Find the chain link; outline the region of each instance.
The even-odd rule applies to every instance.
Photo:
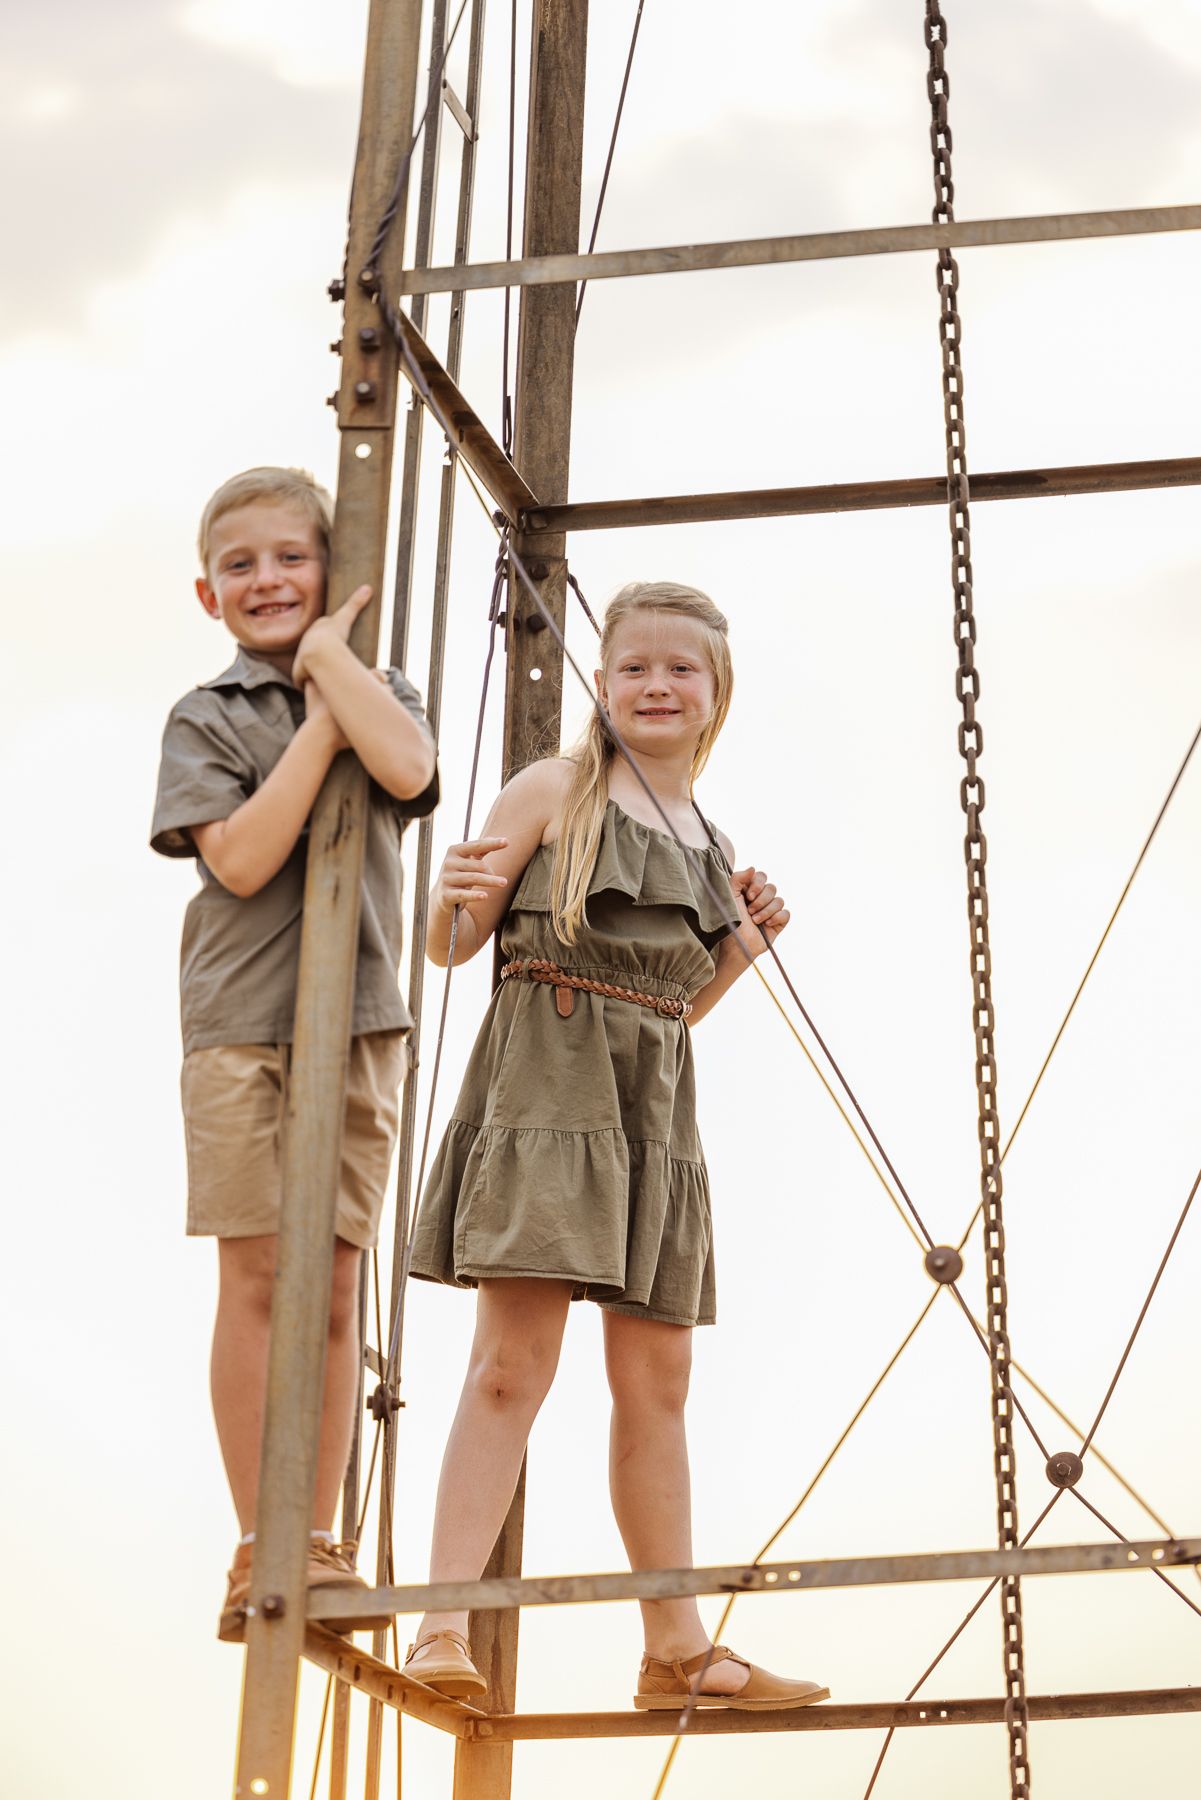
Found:
[[[947,247],[939,251],[936,277],[939,294],[952,577],[955,604],[954,639],[957,651],[956,694],[963,709],[957,744],[967,769],[959,790],[966,821],[965,843],[981,1168],[988,1331],[999,1547],[1017,1549],[1019,1542],[1005,1267],[1000,1136],[996,1100],[996,1071],[986,875],[987,843],[981,824],[986,788],[976,766],[984,745],[976,711],[981,688],[975,662],[976,627],[973,613],[969,493],[965,439],[957,263]],[[1013,1576],[1002,1580],[1003,1653],[1012,1800],[1027,1800],[1030,1778],[1020,1582]],[[936,203],[932,215],[935,224],[953,221],[952,136],[947,114],[949,82],[945,67],[946,25],[938,0],[926,0],[925,40],[929,53],[927,84],[932,116],[931,135]]]

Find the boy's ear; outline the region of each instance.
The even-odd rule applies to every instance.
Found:
[[[219,602],[206,577],[202,576],[195,579],[195,590],[202,606],[208,615],[214,619],[219,619],[220,615]]]

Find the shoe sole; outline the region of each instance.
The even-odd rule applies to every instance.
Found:
[[[738,1696],[700,1695],[693,1702],[693,1710],[708,1709],[758,1711],[798,1709],[830,1698],[830,1689],[824,1688],[800,1697],[775,1700],[742,1700]],[[632,1700],[636,1710],[658,1710],[682,1712],[688,1705],[688,1695],[666,1696],[635,1695]]]
[[[448,1674],[444,1678],[436,1675],[419,1677],[410,1673],[407,1666],[400,1671],[403,1677],[443,1699],[462,1700],[478,1699],[487,1694],[487,1686],[479,1677],[474,1680],[467,1676]]]

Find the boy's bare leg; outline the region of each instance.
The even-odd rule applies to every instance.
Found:
[[[227,1476],[243,1534],[254,1529],[276,1247],[275,1235],[219,1240],[220,1290],[211,1359],[212,1403]],[[361,1249],[336,1238],[313,1528],[332,1531],[335,1509],[348,1458],[358,1382],[360,1349],[357,1303]]]
[[[550,1279],[515,1278],[481,1280],[478,1291],[476,1327],[467,1377],[445,1451],[437,1498],[429,1581],[479,1580],[502,1526],[516,1486],[529,1432],[555,1375],[572,1291],[570,1282]],[[416,1644],[427,1631],[450,1628],[466,1635],[469,1615],[463,1613],[426,1613],[413,1637]]]
[[[684,1417],[691,1365],[691,1328],[606,1311],[603,1315],[607,1375],[613,1400],[610,1441],[610,1486],[614,1513],[632,1569],[692,1567],[690,1479]],[[694,1598],[641,1602],[647,1653],[660,1661],[685,1660],[704,1653],[710,1645]],[[724,1659],[706,1671],[703,1686],[706,1693],[735,1693],[750,1679],[747,1667]]]

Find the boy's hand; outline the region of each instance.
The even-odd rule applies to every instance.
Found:
[[[351,748],[349,742],[321,694],[316,682],[310,677],[304,680],[305,710],[305,722],[321,726],[329,735],[332,754]]]
[[[347,645],[352,626],[372,597],[372,589],[365,585],[355,591],[340,609],[332,615],[325,615],[315,621],[304,634],[295,654],[292,670],[292,679],[299,687],[313,679],[313,673],[308,666],[309,658],[319,662],[322,649],[332,642],[342,645]]]
[[[489,899],[496,889],[507,885],[506,877],[490,872],[486,860],[488,855],[507,846],[508,838],[486,838],[452,846],[447,851],[435,888],[437,905],[446,914],[452,913],[455,906]]]
[[[752,867],[732,873],[731,881],[744,927],[738,934],[753,957],[762,954],[788,924],[790,915],[774,885],[768,882],[765,873]]]

